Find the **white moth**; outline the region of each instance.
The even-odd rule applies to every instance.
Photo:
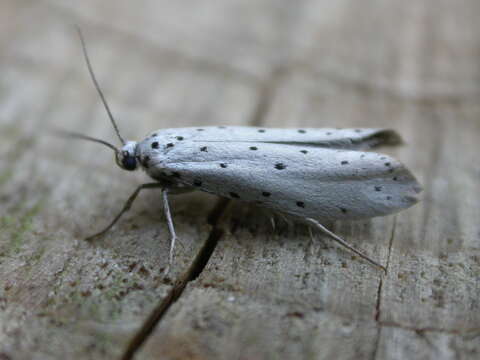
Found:
[[[120,140],[123,145],[120,150],[105,141],[74,133],[66,133],[70,136],[102,143],[115,151],[117,164],[123,169],[131,171],[141,168],[156,182],[140,185],[130,197],[122,210],[106,229],[94,236],[101,235],[108,231],[129,208],[142,189],[161,188],[165,213],[171,237],[171,243],[168,269],[172,263],[176,236],[168,204],[168,194],[199,190],[225,197],[250,202],[298,217],[317,228],[374,265],[385,268],[357,250],[320,224],[324,221],[362,219],[391,214],[416,204],[421,187],[409,170],[396,160],[388,156],[363,150],[379,145],[395,145],[402,140],[393,130],[377,129],[351,129],[317,128],[284,129],[232,126],[216,126],[175,128],[155,131],[140,142],[126,141],[120,135],[116,124],[93,73],[83,38],[79,31],[85,58],[90,74]]]

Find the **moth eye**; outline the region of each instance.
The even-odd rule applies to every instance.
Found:
[[[135,158],[135,157],[127,155],[122,158],[122,165],[125,170],[127,170],[132,171],[136,169],[137,165],[137,161]]]

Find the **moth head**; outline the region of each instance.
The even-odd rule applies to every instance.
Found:
[[[116,152],[116,162],[118,166],[125,170],[132,171],[137,169],[138,162],[136,156],[136,149],[137,143],[133,141],[127,141],[125,145],[121,149]]]

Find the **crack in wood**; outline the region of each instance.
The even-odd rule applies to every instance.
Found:
[[[211,212],[209,218],[210,223],[213,227],[208,237],[200,250],[195,257],[193,261],[186,271],[179,276],[165,298],[155,307],[131,340],[121,358],[123,360],[132,359],[135,354],[138,350],[145,342],[170,308],[180,297],[189,282],[196,279],[203,270],[208,262],[219,240],[223,235],[224,231],[220,224],[230,200],[222,198],[217,203],[215,207]]]
[[[381,299],[384,281],[384,275],[382,274],[379,281],[379,286],[378,286],[376,303],[374,320],[379,324],[381,315]],[[387,271],[387,276],[391,257],[391,252],[393,244],[395,233],[397,218],[398,217],[394,216],[391,234],[389,241],[389,244],[387,258],[387,262],[385,267]],[[378,329],[375,344],[374,350],[372,354],[372,359],[376,359],[380,341],[382,329],[381,325]]]
[[[375,315],[374,317],[376,322],[380,322],[381,308],[381,297],[383,286],[383,281],[384,279],[383,274],[380,279],[378,288],[377,293],[377,298],[376,302]],[[389,246],[388,250],[386,267],[387,271],[388,272],[391,256],[391,252],[393,244],[395,233],[397,217],[395,216],[393,220],[393,224],[390,238],[389,242]]]

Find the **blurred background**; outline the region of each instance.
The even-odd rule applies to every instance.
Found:
[[[118,1],[1,0],[0,9],[0,359],[114,358],[121,355],[152,309],[174,288],[173,282],[193,262],[212,230],[206,219],[218,200],[207,194],[191,194],[172,199],[173,215],[181,245],[177,247],[175,268],[169,280],[160,274],[168,258],[168,235],[159,194],[142,194],[132,210],[105,238],[90,245],[82,240],[110,222],[134,188],[147,180],[143,172],[127,173],[116,167],[110,151],[96,144],[57,138],[48,130],[53,126],[116,142],[115,135],[88,75],[74,25],[82,27],[93,67],[124,137],[137,141],[158,128],[206,125],[252,125],[266,127],[384,127],[396,129],[405,139],[406,146],[385,150],[406,164],[425,187],[423,202],[399,215],[362,222],[334,224],[335,231],[389,268],[386,277],[317,234],[313,242],[303,226],[271,228],[269,216],[252,207],[235,204],[225,220],[226,231],[206,265],[167,312],[136,354],[138,359],[276,359],[379,358],[478,359],[480,346],[480,246],[479,204],[480,82],[480,3],[476,0],[337,0]]]

